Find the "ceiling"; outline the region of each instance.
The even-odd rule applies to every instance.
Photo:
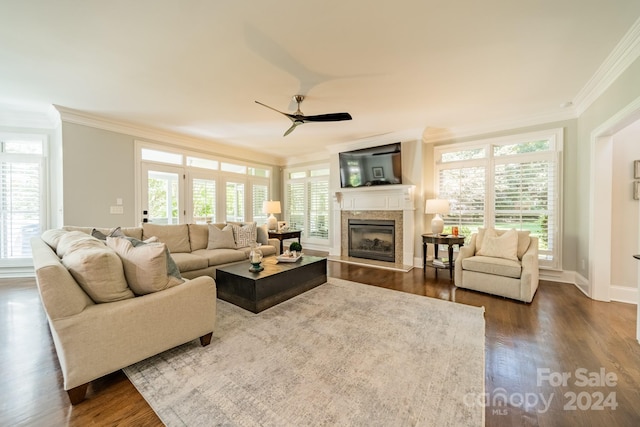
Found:
[[[331,146],[361,141],[419,139],[430,132],[453,133],[459,129],[487,129],[494,125],[544,118],[575,116],[576,100],[614,49],[640,17],[639,0],[400,0],[393,2],[356,0],[342,1],[211,1],[180,0],[94,1],[0,0],[0,105],[41,110],[53,104],[97,116],[230,145],[289,156],[311,156]],[[301,109],[307,115],[349,111],[353,121],[303,124],[287,137],[282,136],[292,123],[285,117],[253,102],[258,100],[282,111],[295,112],[292,95],[305,94]]]

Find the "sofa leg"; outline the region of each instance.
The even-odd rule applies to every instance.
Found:
[[[72,405],[78,404],[85,399],[86,393],[89,383],[85,383],[85,384],[78,386],[67,391],[70,400]]]
[[[200,342],[202,346],[206,346],[210,344],[212,337],[212,332],[200,337]]]

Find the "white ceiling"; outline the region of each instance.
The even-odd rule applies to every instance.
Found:
[[[36,109],[54,104],[95,115],[222,143],[291,156],[312,155],[332,145],[362,140],[418,139],[430,131],[449,132],[464,128],[486,129],[490,124],[513,123],[537,117],[562,117],[570,114],[560,104],[575,100],[640,16],[640,0],[397,0],[393,2],[363,0],[333,1],[235,0],[38,1],[0,0],[0,104]],[[306,94],[301,110],[307,115],[349,111],[353,121],[304,124],[284,139],[282,135],[291,123],[287,118],[254,103],[256,99],[278,109],[293,112],[292,94]]]

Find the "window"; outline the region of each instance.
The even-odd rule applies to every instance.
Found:
[[[287,171],[285,185],[286,219],[292,229],[302,230],[302,235],[306,242],[328,244],[329,236],[330,212],[329,181],[329,169],[325,164],[304,170]]]
[[[463,234],[468,236],[480,227],[512,228],[528,231],[539,239],[540,266],[550,268],[561,268],[560,227],[560,176],[560,154],[562,150],[562,129],[552,130],[472,143],[435,147],[437,193],[439,198],[449,199],[451,203],[450,213],[444,217],[448,226],[457,225]]]
[[[202,223],[233,221],[255,221],[259,224],[266,222],[266,216],[262,211],[263,200],[269,200],[269,195],[271,168],[227,159],[136,140],[136,150],[140,164],[137,189],[138,193],[137,201],[141,219],[160,224],[169,224],[189,222]]]
[[[45,210],[47,203],[44,184],[45,170],[45,145],[46,137],[39,135],[18,135],[0,134],[0,266],[19,266],[28,265],[31,254],[30,241],[31,237],[38,236],[47,226]]]

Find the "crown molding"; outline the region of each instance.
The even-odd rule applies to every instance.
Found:
[[[238,147],[221,143],[206,139],[200,139],[173,132],[131,123],[115,120],[85,112],[57,105],[53,105],[60,115],[61,121],[129,135],[134,137],[173,145],[177,145],[210,153],[222,154],[226,157],[235,157],[241,159],[246,159],[250,156],[254,156],[254,162],[259,159],[260,163],[275,165],[284,165],[284,159],[267,153],[251,150],[244,147]]]
[[[455,128],[438,129],[429,127],[425,129],[422,138],[423,143],[428,144],[473,137],[508,130],[548,124],[577,118],[576,109],[573,107],[560,111],[548,112],[511,119],[495,121]]]
[[[640,19],[638,19],[629,30],[583,88],[575,97],[574,102],[578,116],[588,109],[624,71],[640,56]]]

